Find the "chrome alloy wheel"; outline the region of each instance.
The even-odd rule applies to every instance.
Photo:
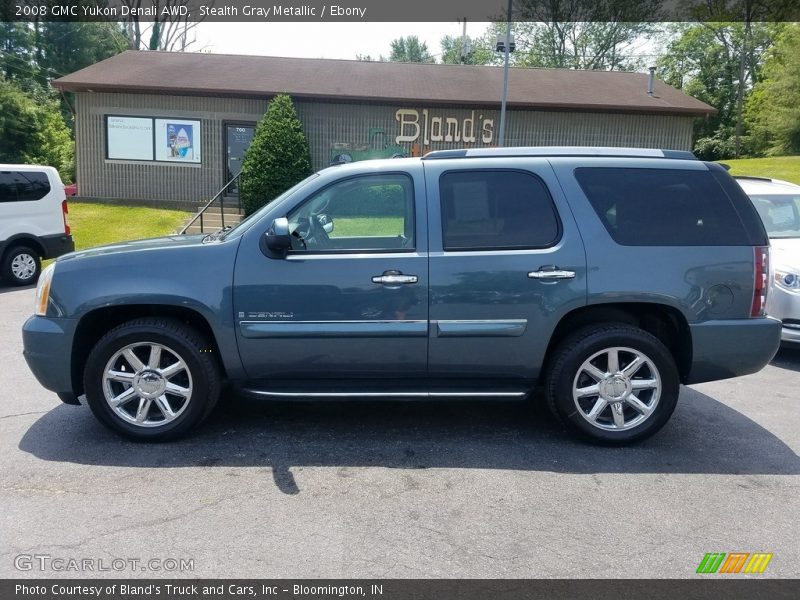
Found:
[[[11,263],[11,269],[12,273],[18,280],[23,281],[30,279],[35,275],[37,267],[35,258],[26,252],[15,255]]]
[[[139,342],[127,346],[116,352],[106,365],[103,376],[103,390],[106,401],[116,415],[125,421],[141,427],[154,427],[164,425],[172,421],[185,411],[192,397],[192,379],[186,362],[173,350],[164,345],[150,342]]]
[[[621,431],[628,430],[640,425],[652,415],[658,404],[662,388],[661,378],[653,361],[643,353],[635,349],[624,347],[612,347],[597,352],[584,362],[578,370],[572,388],[574,403],[580,415],[593,426],[607,431]]]

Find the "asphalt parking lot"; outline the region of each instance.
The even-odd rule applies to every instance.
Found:
[[[761,374],[683,389],[676,413],[660,435],[638,446],[618,449],[587,446],[567,438],[542,409],[511,402],[427,403],[264,403],[228,398],[194,436],[172,444],[144,445],[122,441],[97,423],[87,408],[64,405],[38,385],[23,361],[20,327],[32,310],[34,290],[0,288],[0,379],[4,391],[0,414],[0,577],[159,576],[140,567],[96,572],[40,570],[35,558],[30,570],[18,570],[20,554],[93,560],[97,569],[114,561],[192,559],[194,569],[168,575],[192,577],[377,577],[406,578],[513,577],[691,577],[705,552],[771,552],[775,555],[762,577],[798,577],[800,570],[800,351],[783,350]]]

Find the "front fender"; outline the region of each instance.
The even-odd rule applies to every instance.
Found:
[[[157,248],[136,251],[94,254],[73,260],[58,261],[52,281],[48,316],[65,318],[80,321],[99,309],[122,308],[126,306],[171,307],[192,311],[203,317],[209,325],[219,348],[221,360],[229,376],[234,379],[243,372],[235,336],[232,297],[233,273],[239,239],[224,242]]]

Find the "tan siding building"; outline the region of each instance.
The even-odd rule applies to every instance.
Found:
[[[175,53],[127,52],[55,81],[55,87],[75,92],[77,180],[81,197],[146,203],[181,202],[192,208],[210,199],[238,170],[243,154],[271,96],[284,92],[292,95],[311,147],[314,168],[324,168],[333,160],[362,160],[366,158],[417,155],[432,150],[496,145],[502,72],[500,68],[451,65],[428,65]],[[530,69],[511,69],[506,145],[573,145],[691,149],[693,119],[714,113],[714,109],[658,81],[653,95],[647,94],[647,74]]]

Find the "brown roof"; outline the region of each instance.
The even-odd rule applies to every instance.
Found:
[[[66,91],[98,91],[263,97],[285,92],[296,98],[404,103],[449,104],[492,106],[500,103],[503,71],[500,67],[396,63],[170,52],[128,51],[53,81],[54,86]],[[576,109],[618,112],[661,113],[704,116],[716,112],[714,108],[660,81],[656,81],[654,96],[647,95],[648,74],[638,73],[551,69],[511,68],[509,78],[509,108]]]

